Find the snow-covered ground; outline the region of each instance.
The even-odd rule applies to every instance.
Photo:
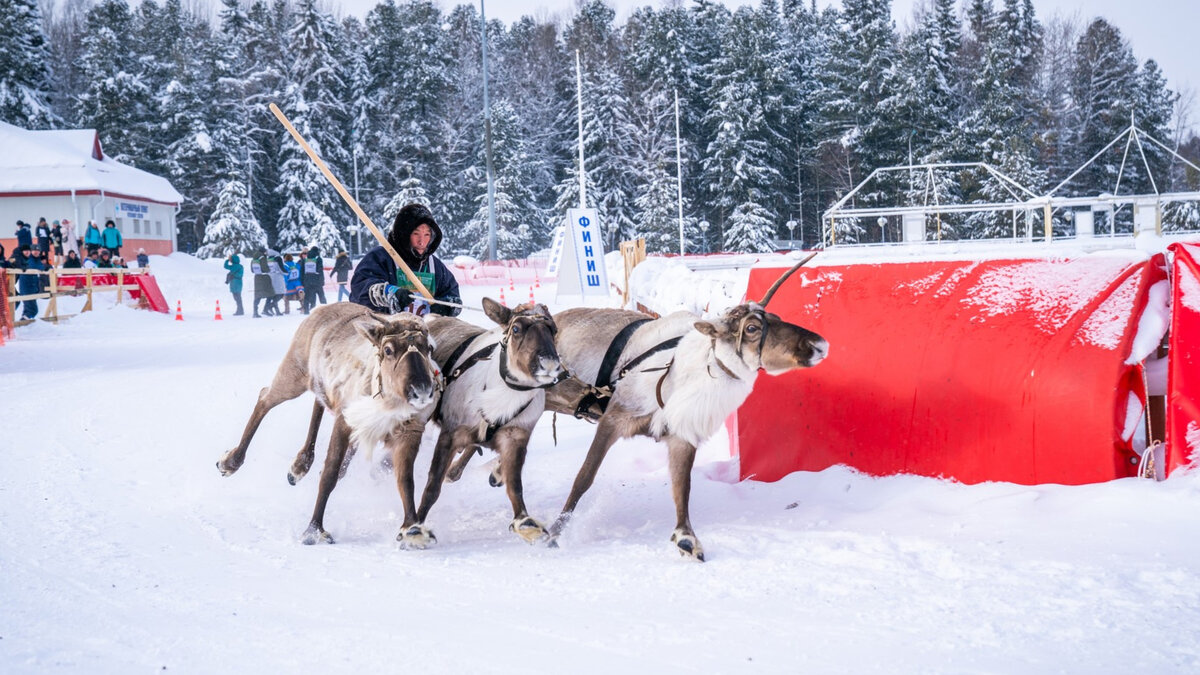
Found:
[[[285,473],[302,441],[312,403],[306,395],[268,415],[237,475],[222,479],[213,463],[237,442],[258,390],[268,382],[301,316],[265,319],[233,317],[219,264],[178,255],[151,261],[168,301],[182,300],[185,319],[106,305],[64,323],[25,326],[0,351],[0,399],[6,422],[0,445],[0,672],[538,672],[1195,673],[1200,661],[1200,474],[1185,471],[1160,484],[1136,479],[1080,487],[959,484],[910,476],[871,478],[843,468],[792,475],[776,483],[740,482],[723,433],[701,450],[693,484],[692,515],[709,563],[684,562],[667,540],[674,525],[664,450],[643,439],[616,445],[557,550],[527,545],[506,530],[511,514],[503,491],[488,487],[486,461],[475,460],[459,483],[448,485],[429,522],[440,542],[428,551],[399,551],[394,540],[402,517],[392,477],[377,473],[361,452],[330,501],[325,523],[338,544],[306,547],[298,542],[313,507],[317,471],[293,488]],[[530,512],[547,522],[558,513],[594,427],[559,416],[556,446],[547,414],[533,438],[524,478]],[[467,288],[467,302],[477,304],[483,289]],[[553,287],[543,286],[538,299],[553,300]],[[217,298],[226,320],[211,320]]]

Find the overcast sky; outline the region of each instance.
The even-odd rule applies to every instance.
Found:
[[[1131,44],[1138,62],[1154,57],[1168,78],[1171,88],[1177,91],[1200,88],[1200,48],[1191,40],[1197,40],[1200,32],[1200,0],[1032,0],[1038,17],[1042,21],[1057,13],[1068,15],[1078,13],[1084,22],[1101,15],[1118,27]],[[542,19],[557,15],[565,19],[573,15],[577,0],[485,0],[485,8],[489,17],[498,18],[510,23],[526,14]],[[605,0],[616,9],[618,22],[622,24],[634,8],[648,5],[656,7],[674,3],[662,0]],[[913,6],[923,0],[893,0],[893,16],[898,26],[903,27],[912,23]],[[331,0],[341,3],[345,11],[363,17],[379,0]],[[722,0],[728,5],[757,4],[757,0]],[[467,3],[457,0],[436,0],[444,8]],[[840,0],[817,0],[818,6],[841,5]],[[998,7],[1003,0],[993,0]],[[479,0],[472,2],[478,7]]]

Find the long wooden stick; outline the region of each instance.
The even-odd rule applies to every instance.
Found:
[[[272,102],[268,105],[270,110],[298,143],[365,225],[417,290],[428,300],[433,300],[433,296],[403,260],[380,230],[367,215],[306,141],[293,126],[276,104]]]

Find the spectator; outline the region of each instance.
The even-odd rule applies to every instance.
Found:
[[[2,242],[0,245],[0,269],[7,269],[12,265],[7,259],[5,255],[5,249]],[[7,284],[7,276],[3,275],[0,275],[0,283],[4,283]],[[0,306],[0,313],[5,309]]]
[[[67,219],[62,219],[62,234],[64,251],[75,251],[78,255],[80,248],[78,237],[73,223]]]
[[[82,267],[82,262],[76,251],[71,250],[67,252],[62,268],[67,269],[77,269]]]
[[[241,295],[243,287],[244,266],[240,263],[240,259],[237,254],[233,254],[225,261],[224,266],[227,271],[226,283],[229,285],[229,289],[236,303],[236,310],[233,316],[239,316],[244,315],[242,300]]]
[[[17,240],[17,251],[24,247],[27,251],[33,249],[33,236],[29,225],[18,219],[15,235]]]
[[[129,267],[128,266],[124,258],[120,256],[113,256],[113,268],[120,268],[125,269]]]
[[[283,260],[281,256],[277,251],[268,250],[268,269],[274,294],[269,302],[272,309],[276,316],[280,315],[279,302],[286,293],[286,280],[283,268]]]
[[[273,316],[275,312],[271,311],[271,299],[274,295],[272,280],[268,273],[269,265],[267,251],[262,251],[260,255],[251,261],[251,270],[254,275],[254,291],[253,318],[260,318],[259,302],[264,301],[263,310],[261,316]]]
[[[137,253],[136,260],[139,268],[144,268],[148,267],[148,256],[144,248],[139,248]]]
[[[85,233],[84,242],[89,258],[92,253],[97,252],[103,243],[103,237],[95,221],[89,221],[87,229]]]
[[[87,259],[84,259],[82,266],[85,269],[97,268],[99,263],[97,251],[93,251],[88,254]]]
[[[304,310],[306,314],[316,306],[316,302],[319,297],[321,304],[327,304],[323,288],[324,282],[324,270],[323,263],[318,246],[314,245],[309,249],[306,258],[303,262]]]
[[[44,217],[41,217],[34,231],[37,243],[36,250],[43,254],[48,254],[51,249],[51,229]]]
[[[457,282],[448,269],[434,254],[442,240],[442,233],[428,208],[420,204],[412,203],[403,207],[397,214],[387,240],[413,272],[424,277],[423,283],[437,300],[461,304]],[[398,267],[384,248],[380,246],[374,248],[361,260],[352,277],[351,283],[352,301],[379,312],[392,313],[407,311],[419,314],[432,313],[454,316],[461,312],[461,308],[435,304],[431,306],[411,290],[398,285],[405,278],[397,276]]]
[[[338,284],[338,302],[343,301],[343,293],[347,299],[351,296],[348,287],[349,276],[352,269],[352,265],[346,251],[343,250],[338,252],[330,277],[336,276],[336,280]]]
[[[102,233],[102,239],[104,247],[110,250],[112,256],[120,256],[120,248],[123,244],[123,238],[121,233],[116,227],[114,221],[110,219],[106,221],[105,228]]]
[[[302,286],[301,274],[300,267],[295,263],[292,254],[285,254],[283,260],[283,264],[285,275],[284,314],[290,314],[290,304],[292,300],[297,300],[301,310],[305,313],[307,313],[304,303],[304,299],[305,295]]]
[[[97,263],[97,268],[113,268],[114,266],[112,258],[112,254],[110,250],[106,248],[101,248],[99,252],[99,257]]]
[[[63,231],[59,220],[55,220],[51,229],[51,239],[54,253],[56,260],[61,259],[64,254],[63,237]]]
[[[35,274],[19,275],[17,285],[18,295],[31,295],[41,293],[45,282],[45,275]],[[17,253],[21,256],[21,260],[14,259],[14,263],[22,269],[29,272],[46,271],[44,259],[33,254],[25,255],[26,250],[20,248]],[[38,312],[37,299],[28,299],[24,301],[22,319],[36,319]]]

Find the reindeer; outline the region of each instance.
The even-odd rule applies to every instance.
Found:
[[[593,440],[560,515],[551,526],[548,541],[553,547],[585,492],[589,489],[607,452],[618,439],[640,435],[666,442],[677,522],[671,538],[682,556],[704,561],[704,551],[690,524],[689,503],[691,473],[697,446],[719,429],[724,420],[746,400],[761,369],[772,375],[814,366],[826,356],[829,346],[822,337],[766,311],[765,306],[778,287],[803,261],[778,280],[760,302],[749,302],[733,307],[715,320],[705,321],[687,311],[652,320],[640,313],[618,309],[574,308],[556,314],[559,353],[568,371],[583,381],[597,383],[588,393],[578,382],[568,380],[547,392],[547,409],[587,417],[589,408],[604,408]]]
[[[445,385],[436,420],[442,426],[431,465],[427,497],[437,498],[437,487],[450,473],[450,481],[456,480],[479,446],[494,449],[499,455],[499,464],[488,479],[493,486],[505,485],[514,511],[509,530],[531,543],[546,536],[546,528],[526,512],[521,477],[529,436],[545,408],[545,390],[566,378],[555,347],[555,323],[546,307],[540,304],[523,304],[511,309],[485,297],[482,304],[486,315],[499,326],[489,330],[450,317],[428,316],[428,328],[437,345],[433,354],[445,374]],[[450,460],[459,452],[463,453],[450,469]]]
[[[423,548],[436,538],[423,524],[434,499],[428,497],[441,483],[427,485],[420,510],[414,504],[413,467],[425,425],[434,412],[440,388],[440,374],[432,358],[433,344],[423,320],[412,314],[380,315],[354,303],[339,303],[318,307],[299,327],[269,387],[262,389],[238,445],[216,463],[223,477],[231,475],[242,466],[248,446],[264,416],[276,406],[311,390],[316,396],[307,440],[287,477],[294,485],[311,467],[313,442],[325,407],[334,414],[334,424],[313,514],[302,540],[304,544],[333,543],[333,539],[323,526],[325,506],[354,447],[374,448],[381,441],[390,450],[405,514],[404,524],[397,538],[406,547]]]

